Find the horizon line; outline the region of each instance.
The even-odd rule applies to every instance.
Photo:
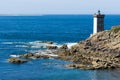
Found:
[[[93,14],[56,14],[52,13],[54,14],[0,14],[0,16],[41,16],[54,15],[69,15],[67,16],[72,15],[95,15]],[[120,15],[120,14],[104,14],[107,15]]]

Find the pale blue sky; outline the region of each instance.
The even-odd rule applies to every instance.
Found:
[[[50,14],[91,14],[95,13],[99,8],[103,13],[108,14],[120,14],[120,0],[0,0],[0,14],[5,14],[20,15],[20,14],[22,15],[26,14],[24,15],[30,14],[28,15],[33,15],[37,14],[35,15]]]

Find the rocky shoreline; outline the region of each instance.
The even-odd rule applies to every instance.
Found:
[[[93,35],[87,39],[83,41],[78,42],[77,44],[73,46],[69,49],[67,45],[64,45],[59,48],[56,46],[51,46],[53,47],[49,46],[46,48],[51,49],[56,49],[51,52],[53,53],[47,53],[49,54],[56,55],[56,57],[54,56],[39,54],[40,55],[36,54],[28,54],[20,55],[20,58],[54,58],[59,59],[66,60],[74,62],[74,64],[70,64],[66,65],[65,66],[69,68],[86,69],[92,70],[97,69],[120,69],[120,26],[115,27],[117,26],[114,27],[110,30],[105,31],[101,32],[98,33]],[[10,59],[7,61],[11,62]]]
[[[110,30],[105,31],[101,32],[98,33],[93,35],[84,41],[79,42],[77,43],[79,44],[72,46],[70,50],[57,51],[56,54],[59,54],[61,57],[61,59],[68,60],[69,60],[75,63],[75,64],[66,65],[67,67],[71,68],[90,69],[90,70],[97,69],[115,69],[120,68],[120,26],[116,26],[118,27],[114,27]]]

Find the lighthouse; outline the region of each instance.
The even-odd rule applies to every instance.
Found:
[[[98,13],[93,15],[94,16],[93,25],[93,34],[98,33],[96,32],[100,32],[104,30],[104,19],[105,15],[100,13],[100,10],[98,10]]]

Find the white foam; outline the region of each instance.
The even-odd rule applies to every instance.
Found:
[[[20,55],[10,55],[10,57],[20,57]]]
[[[55,44],[48,44],[48,46],[57,46],[59,48],[64,44],[53,43]],[[63,43],[67,45],[69,49],[73,46],[77,44],[78,43]]]
[[[77,44],[78,43],[66,43],[69,49],[73,46]]]
[[[60,44],[56,43],[50,44],[40,41],[35,41],[33,42],[29,42],[29,44],[30,44],[32,48],[47,48],[47,46],[57,46],[59,48],[64,44]],[[77,44],[78,43],[63,43],[67,45],[69,49],[73,46]]]
[[[53,57],[58,57],[58,55],[50,53],[50,54],[46,51],[42,51],[34,54],[41,55],[47,55]]]
[[[41,42],[43,41],[33,41],[35,42],[31,42],[27,43],[29,44],[31,48],[46,48],[46,44],[44,43]]]
[[[53,54],[51,50],[46,50],[42,51],[42,50],[37,52],[34,54],[41,55],[47,55],[53,57],[58,57],[58,55],[54,54]]]
[[[31,48],[47,48],[47,46],[55,46],[59,47],[61,46],[56,43],[50,44],[40,41],[35,41],[33,42],[29,42],[28,45],[30,45]]]
[[[25,48],[29,46],[21,45],[17,45],[14,47],[24,47]]]
[[[46,54],[52,57],[58,57],[58,55],[52,54]]]
[[[25,42],[1,42],[1,44],[25,44]]]

